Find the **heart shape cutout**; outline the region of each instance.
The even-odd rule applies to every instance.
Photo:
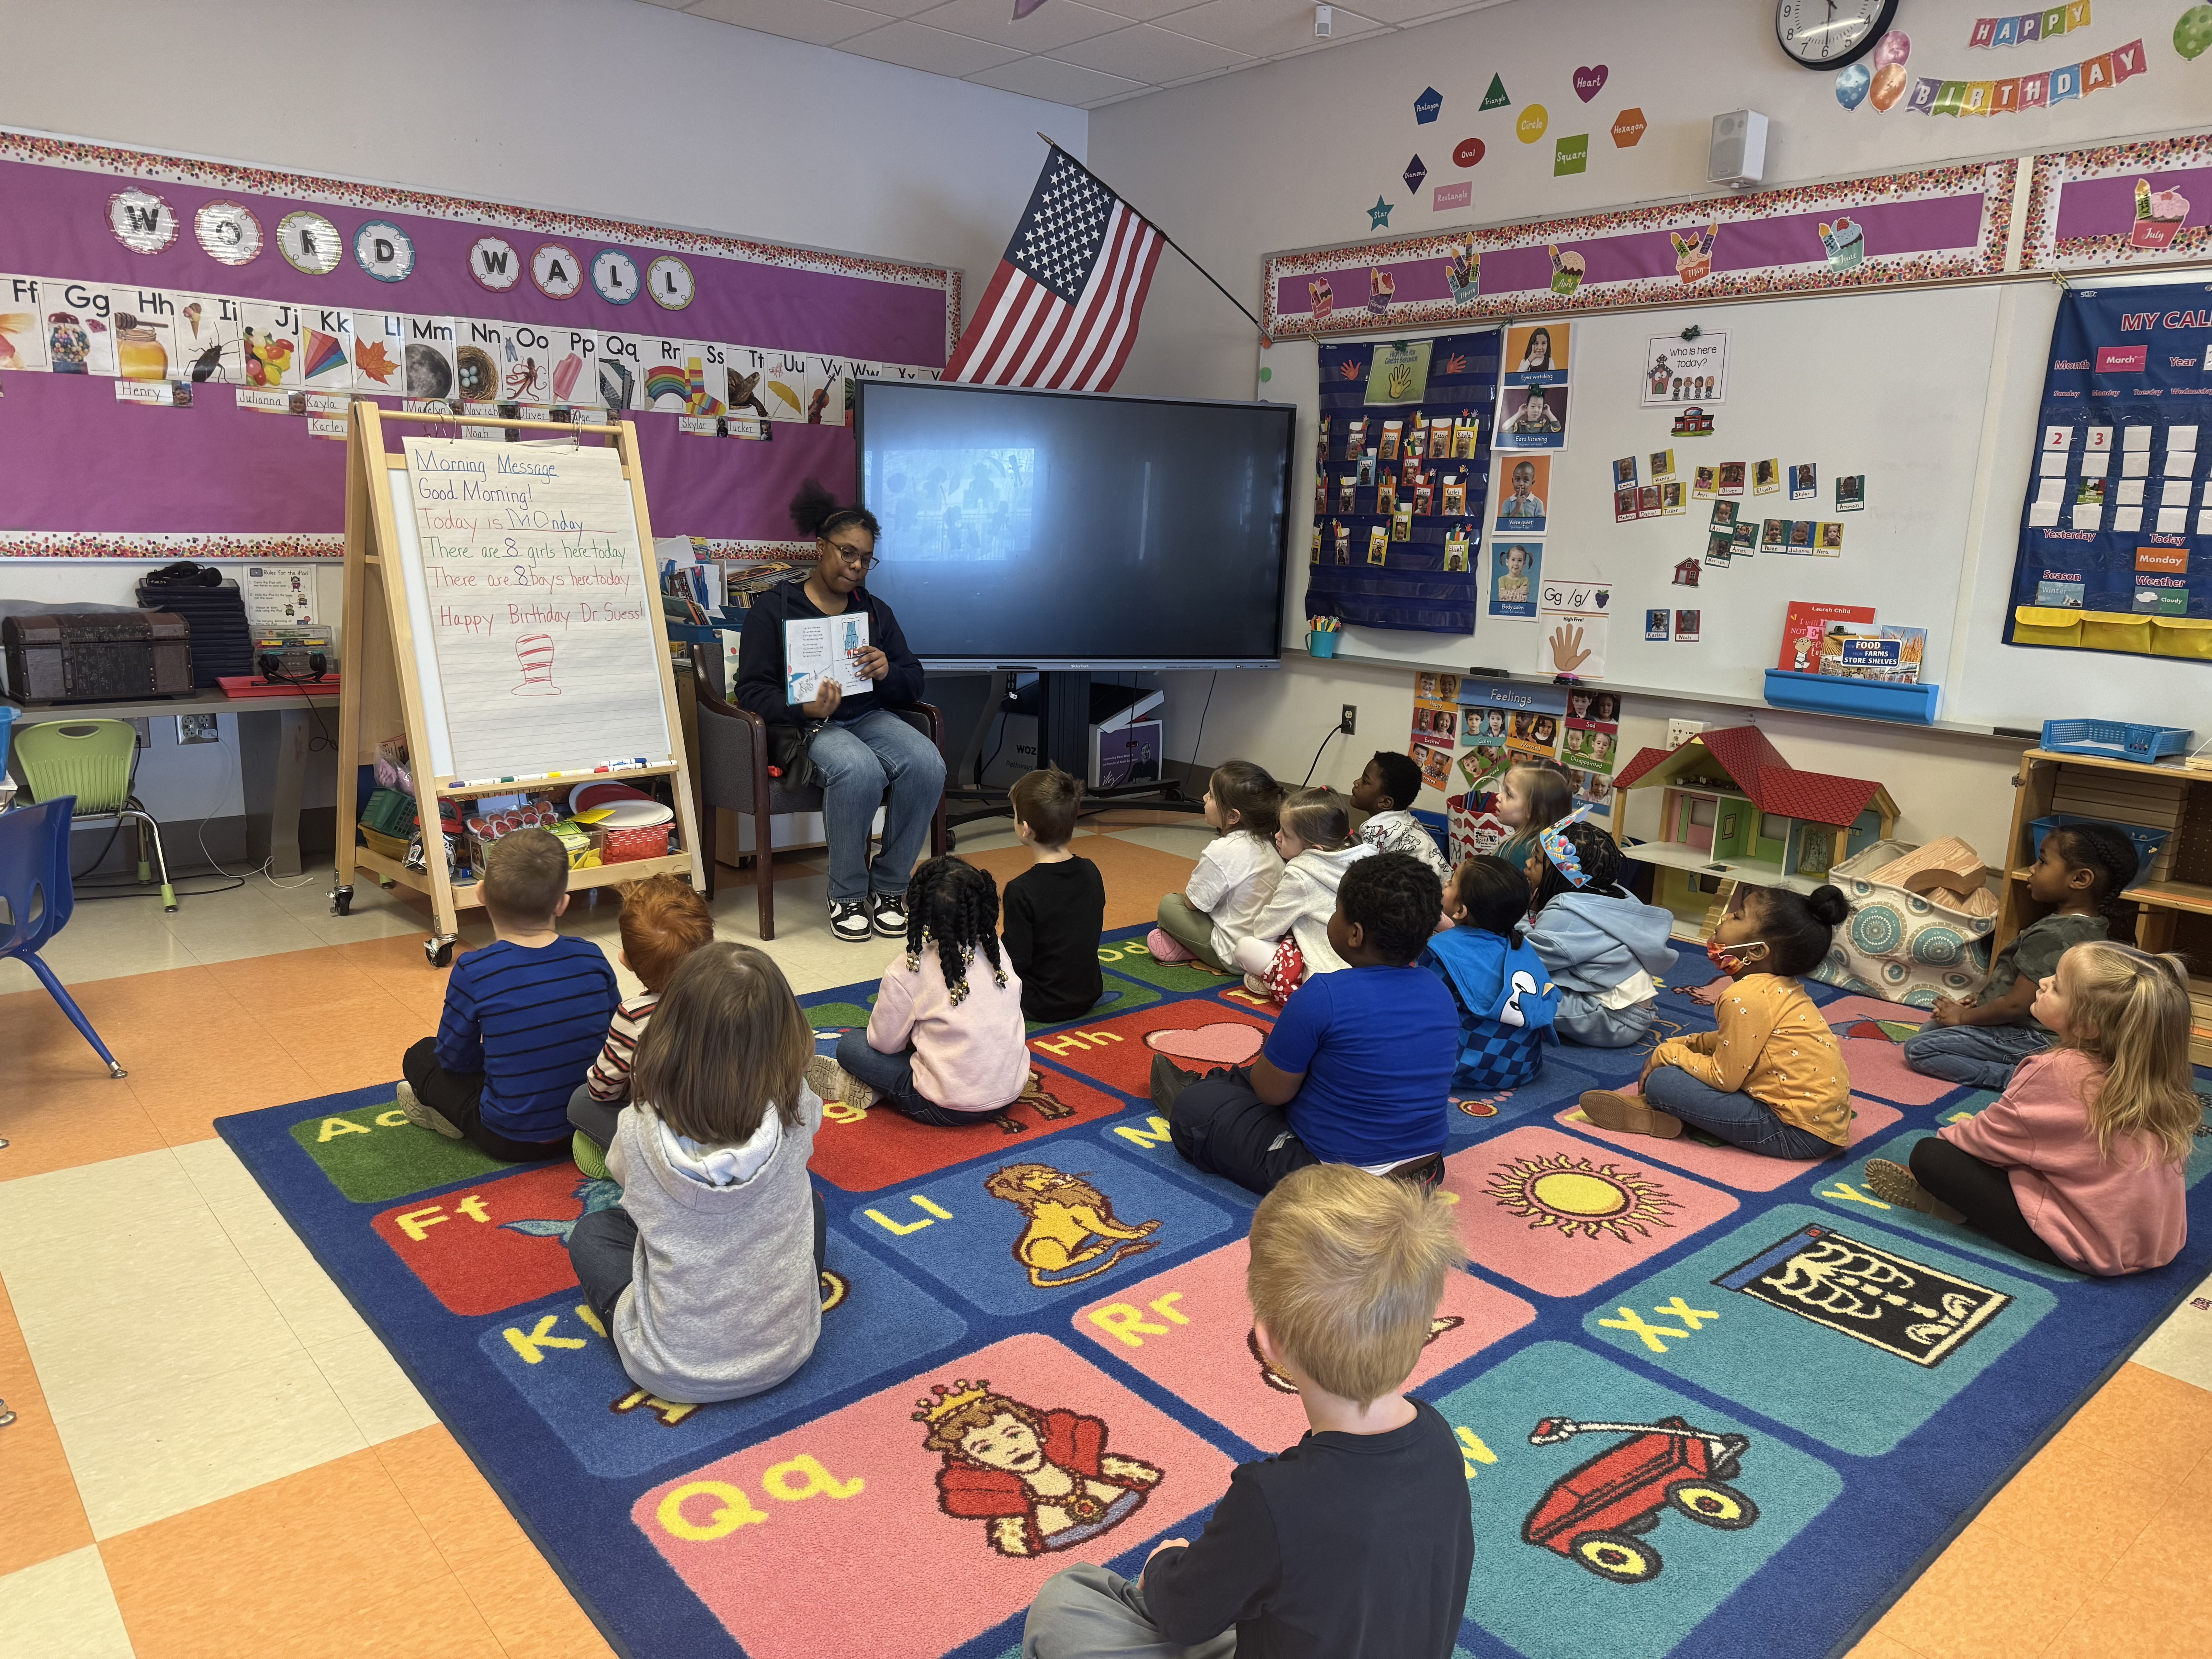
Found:
[[[1264,1042],[1264,1032],[1257,1027],[1235,1022],[1220,1022],[1193,1029],[1171,1029],[1146,1033],[1146,1046],[1175,1060],[1202,1061],[1210,1066],[1243,1065],[1258,1054]]]
[[[1587,104],[1605,87],[1609,73],[1607,65],[1577,67],[1573,73],[1572,82],[1574,90],[1580,100]]]

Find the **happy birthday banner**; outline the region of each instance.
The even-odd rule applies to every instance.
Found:
[[[1275,337],[1376,331],[1403,325],[1589,310],[1680,299],[1753,296],[1985,276],[2003,271],[2016,162],[2000,161],[1480,230],[1469,230],[1273,256],[1267,261],[1263,322]]]
[[[1846,110],[1869,106],[1878,115],[1900,106],[1908,115],[1979,117],[2028,112],[2113,88],[2146,71],[2148,64],[2142,39],[2063,65],[2015,76],[1986,79],[1918,75],[1908,68],[1913,44],[1905,31],[1893,29],[1878,40],[1869,61],[1851,64],[1837,75],[1836,99]],[[2014,17],[1978,19],[1969,48],[1997,48],[2045,40],[2088,27],[2092,17],[2088,0],[2076,0],[2070,5]]]
[[[785,507],[804,477],[851,478],[857,465],[848,413],[861,378],[935,379],[959,325],[959,272],[673,229],[0,131],[0,556],[22,557],[337,558],[343,550],[347,408],[359,396],[465,416],[635,422],[655,532],[702,537],[726,555],[783,551],[794,545]]]

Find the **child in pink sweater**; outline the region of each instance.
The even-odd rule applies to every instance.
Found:
[[[1908,1169],[1884,1159],[1869,1161],[1866,1184],[1883,1200],[1970,1227],[2029,1257],[2103,1277],[2160,1268],[2178,1255],[2188,1237],[2183,1169],[2201,1119],[2202,1103],[2192,1090],[2189,1056],[2190,1003],[2182,959],[2103,941],[2074,945],[2039,988],[2031,1013],[2055,1035],[2051,1047],[2020,1062],[2001,1097],[1974,1115],[1914,1145]]]
[[[838,1042],[836,1060],[819,1055],[807,1066],[807,1081],[823,1098],[865,1109],[878,1100],[918,1122],[947,1127],[987,1121],[1019,1099],[1030,1077],[1020,980],[1002,958],[997,929],[999,902],[995,883],[988,872],[949,854],[929,860],[915,872],[908,893],[908,951],[884,975],[875,1008],[865,1030],[848,1030]]]

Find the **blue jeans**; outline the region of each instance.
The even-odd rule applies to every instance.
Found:
[[[1720,1091],[1677,1067],[1662,1065],[1649,1074],[1643,1085],[1644,1098],[1673,1115],[1735,1146],[1764,1156],[1803,1161],[1837,1156],[1844,1149],[1810,1132],[1784,1122],[1770,1109],[1746,1093]]]
[[[911,1046],[890,1054],[870,1046],[864,1026],[848,1029],[839,1040],[836,1052],[836,1064],[849,1075],[875,1091],[884,1103],[912,1120],[933,1127],[958,1127],[992,1121],[998,1113],[961,1111],[939,1106],[919,1093],[913,1077],[915,1051]]]
[[[1953,1082],[2002,1091],[2008,1085],[2013,1070],[2021,1060],[2043,1050],[2051,1041],[2049,1032],[2040,1027],[2010,1025],[1983,1026],[1962,1025],[1946,1027],[1929,1024],[1902,1044],[1904,1057],[1911,1070]]]
[[[826,796],[823,814],[830,857],[829,896],[833,902],[865,901],[871,891],[896,896],[904,894],[945,787],[945,768],[942,755],[927,737],[886,708],[874,708],[848,722],[833,720],[818,733],[809,750]],[[872,819],[889,790],[882,846],[871,867],[868,856]]]

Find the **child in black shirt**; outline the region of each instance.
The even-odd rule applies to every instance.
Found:
[[[1237,1468],[1198,1541],[1170,1539],[1154,1549],[1136,1583],[1088,1563],[1070,1567],[1046,1583],[1025,1620],[1023,1659],[1090,1659],[1182,1647],[1194,1659],[1449,1659],[1461,1630],[1474,1553],[1463,1458],[1449,1426],[1432,1407],[1398,1392],[1417,1362],[1449,1275],[1464,1258],[1447,1205],[1416,1184],[1338,1164],[1314,1164],[1291,1172],[1261,1202],[1252,1222],[1248,1287],[1255,1311],[1254,1339],[1269,1366],[1296,1384],[1312,1428],[1291,1450]]]
[[[1022,1011],[1027,1019],[1048,1024],[1079,1018],[1097,1004],[1104,988],[1097,949],[1103,931],[1104,890],[1097,866],[1068,852],[1082,798],[1082,783],[1054,766],[1026,774],[1013,785],[1009,793],[1018,837],[1032,849],[1033,868],[1007,884],[1003,898],[1003,937],[1012,965],[1022,984]]]

